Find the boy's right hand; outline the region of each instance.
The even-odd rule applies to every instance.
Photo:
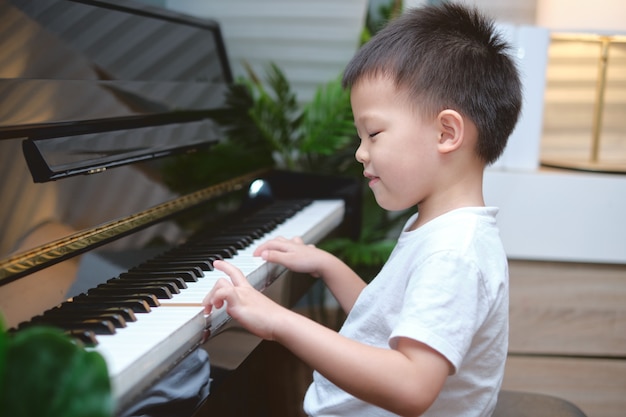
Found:
[[[300,237],[296,237],[289,239],[282,237],[278,237],[263,243],[256,248],[254,252],[254,256],[260,256],[268,262],[280,264],[292,271],[310,274],[315,277],[320,277],[322,274],[321,268],[324,263],[324,258],[330,254],[310,244],[305,244]]]

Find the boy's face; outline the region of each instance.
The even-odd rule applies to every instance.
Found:
[[[386,210],[402,210],[413,207],[427,199],[435,189],[439,160],[437,148],[439,133],[435,120],[427,120],[419,115],[415,105],[410,105],[406,96],[399,93],[393,81],[384,77],[365,77],[357,82],[351,89],[351,102],[360,143],[355,155],[356,159],[363,164],[365,175],[379,205]]]

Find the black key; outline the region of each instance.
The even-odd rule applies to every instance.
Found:
[[[103,307],[99,305],[92,305],[85,303],[81,303],[65,302],[59,306],[47,311],[45,314],[53,313],[57,311],[60,311],[64,313],[80,315],[82,314],[99,313],[107,313],[118,314],[127,322],[133,322],[137,320],[133,310],[129,307],[115,306],[107,306]]]
[[[193,261],[206,261],[212,264],[213,260],[221,260],[224,258],[220,255],[216,254],[202,254],[198,255],[194,254],[174,253],[163,254],[159,256],[159,260],[169,261],[170,260]]]
[[[97,287],[90,289],[87,294],[90,296],[97,295],[105,296],[112,295],[116,295],[132,297],[137,297],[147,295],[152,295],[159,299],[172,299],[172,293],[164,286],[151,286],[153,285],[136,286],[128,285],[130,286],[116,285],[102,284]]]
[[[183,258],[187,255],[201,255],[206,254],[207,256],[212,255],[219,255],[225,258],[232,258],[237,252],[235,248],[225,248],[220,246],[214,247],[213,246],[191,247],[186,246],[180,248],[180,251],[174,252],[180,254]]]
[[[204,276],[203,272],[201,268],[197,267],[189,267],[185,268],[173,266],[165,266],[157,268],[150,266],[141,267],[141,266],[131,268],[128,272],[189,272],[199,278]]]
[[[110,297],[110,298],[79,296],[73,298],[72,303],[80,303],[93,306],[94,307],[104,307],[108,308],[113,307],[126,307],[131,309],[135,313],[149,313],[151,310],[149,303],[142,299],[134,299]]]
[[[66,330],[65,332],[68,336],[73,338],[81,343],[85,346],[90,347],[94,347],[98,345],[98,341],[97,340],[94,332],[90,330],[78,329],[73,329],[71,330]]]
[[[231,248],[235,250],[244,249],[252,243],[252,239],[237,238],[233,236],[225,237],[215,236],[205,240],[201,240],[197,242],[193,242],[192,247],[197,247],[201,248],[206,245],[215,246],[219,246]]]
[[[268,224],[258,223],[258,224],[246,226],[246,225],[237,226],[223,232],[225,234],[234,234],[232,235],[241,234],[245,234],[249,236],[250,244],[252,243],[254,239],[258,239],[262,237],[269,232],[273,230],[277,226],[274,224]]]
[[[213,266],[209,260],[187,260],[169,259],[171,260],[156,258],[139,265],[142,267],[150,267],[158,270],[162,266],[169,266],[183,268],[194,267],[202,269],[204,271],[209,271],[213,270]]]
[[[39,318],[35,318],[26,324],[27,326],[44,324],[60,328],[63,330],[88,330],[93,331],[96,335],[101,334],[115,334],[116,332],[114,325],[109,321],[105,320],[93,319],[81,320],[68,318],[58,317],[57,319],[45,320]]]
[[[87,291],[87,295],[89,298],[100,297],[104,298],[111,297],[119,297],[120,299],[127,298],[137,298],[146,302],[152,307],[157,307],[160,305],[157,294],[166,298],[172,298],[172,294],[163,287],[157,288],[147,288],[143,289],[131,288],[118,288],[102,286],[103,287],[98,286]]]
[[[62,310],[49,310],[41,316],[43,320],[49,320],[53,321],[60,318],[65,319],[79,320],[92,319],[101,319],[110,321],[116,328],[122,328],[126,327],[126,321],[122,315],[114,312],[101,312],[89,311],[78,313],[76,311]]]
[[[181,282],[186,286],[183,280],[180,280],[180,282],[176,282],[165,280],[134,279],[128,278],[123,279],[117,278],[107,280],[106,285],[110,285],[115,287],[132,288],[157,287],[161,287],[165,288],[172,294],[176,294],[180,293],[180,287],[177,285]]]
[[[193,273],[189,272],[159,272],[143,271],[138,272],[126,272],[119,275],[119,278],[138,278],[145,277],[143,278],[154,277],[162,277],[166,278],[177,277],[182,279],[187,282],[197,282],[198,278]]]
[[[154,283],[158,284],[162,283],[170,285],[179,289],[184,289],[188,288],[186,282],[182,278],[174,277],[153,277],[145,276],[139,277],[114,278],[107,281],[109,283],[121,281],[122,282],[145,283]]]

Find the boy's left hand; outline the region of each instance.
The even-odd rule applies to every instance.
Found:
[[[214,268],[223,272],[229,276],[230,282],[223,278],[218,280],[211,291],[205,297],[202,303],[208,315],[214,308],[220,308],[226,303],[226,312],[250,332],[266,340],[274,340],[274,327],[276,322],[284,312],[285,309],[265,296],[251,285],[241,271],[235,266],[225,261],[217,260],[213,263]]]

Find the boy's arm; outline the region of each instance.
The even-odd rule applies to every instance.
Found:
[[[279,342],[337,386],[356,397],[402,416],[418,416],[424,413],[436,399],[452,369],[450,364],[442,355],[420,342],[406,338],[399,338],[397,349],[387,349],[370,346],[345,337],[305,317],[290,311],[281,317],[282,323],[274,328],[273,340]]]
[[[335,256],[331,255],[328,260],[320,269],[320,277],[329,289],[345,313],[348,314],[352,308],[362,290],[365,288],[366,284],[361,277],[354,272],[349,266]]]
[[[438,395],[451,368],[449,362],[437,352],[418,342],[407,338],[400,338],[396,349],[386,349],[369,346],[347,338],[307,318],[278,305],[253,288],[237,268],[225,262],[215,261],[215,267],[229,275],[232,283],[221,279],[203,301],[209,313],[214,306],[219,309],[226,301],[228,313],[248,330],[262,338],[279,342],[313,368],[344,390],[359,398],[401,415],[420,415],[431,405]]]

